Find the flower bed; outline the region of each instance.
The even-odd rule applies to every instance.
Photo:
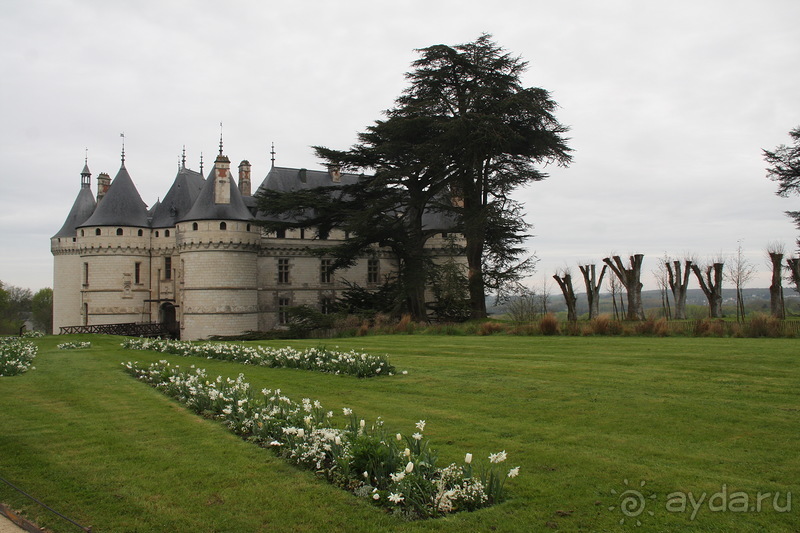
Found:
[[[67,342],[56,345],[58,349],[65,350],[85,349],[91,347],[91,342]]]
[[[0,337],[0,377],[5,376],[12,376],[24,373],[30,369],[36,369],[32,365],[34,359],[38,352],[38,347],[32,342],[24,340],[18,337]]]
[[[350,409],[343,408],[344,421],[336,428],[334,412],[324,410],[320,402],[305,398],[298,403],[281,394],[280,390],[265,389],[255,393],[240,373],[237,379],[208,378],[205,370],[192,368],[186,372],[163,360],[146,367],[132,361],[123,364],[128,373],[183,403],[195,412],[223,421],[230,430],[248,440],[263,446],[271,446],[278,454],[294,464],[313,470],[331,482],[407,518],[427,518],[464,510],[470,511],[503,501],[505,481],[519,474],[519,466],[506,471],[499,465],[507,459],[504,451],[491,455],[477,467],[473,465],[472,454],[466,454],[463,465],[451,464],[441,469],[436,466],[437,454],[429,448],[429,442],[424,436],[425,420],[418,421],[412,436],[388,433],[381,418],[369,426]]]
[[[150,350],[182,356],[193,356],[232,361],[247,364],[277,368],[293,368],[319,371],[328,373],[353,375],[359,377],[372,377],[382,375],[393,375],[395,370],[385,357],[352,351],[344,352],[329,350],[323,347],[306,349],[301,351],[288,347],[279,349],[260,346],[250,347],[236,344],[220,343],[209,343],[193,344],[189,342],[157,339],[129,339],[122,343],[122,348],[138,350]]]

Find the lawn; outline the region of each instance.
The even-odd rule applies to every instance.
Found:
[[[248,367],[233,363],[121,349],[119,337],[75,336],[70,340],[92,340],[92,349],[56,350],[63,337],[40,338],[35,369],[20,376],[0,378],[0,475],[95,532],[144,531],[365,531],[800,531],[800,368],[798,339],[460,336],[395,335],[329,340],[327,346],[388,355],[391,363],[409,374],[365,379],[297,370]],[[388,428],[411,434],[418,419],[427,420],[425,433],[439,452],[439,466],[462,461],[466,451],[480,458],[505,449],[509,467],[521,465],[520,476],[507,482],[508,501],[490,508],[428,521],[403,522],[371,504],[283,462],[271,452],[241,440],[214,421],[203,419],[122,372],[120,362],[134,360],[149,362],[161,359],[207,368],[210,375],[237,376],[241,371],[255,388],[278,388],[295,401],[308,396],[340,414],[344,406],[370,421],[381,415]],[[0,483],[0,501],[22,510],[30,518],[56,532],[79,531],[75,526],[49,515]],[[624,497],[642,494],[644,505],[623,513]],[[273,346],[317,347],[319,341],[274,341]]]

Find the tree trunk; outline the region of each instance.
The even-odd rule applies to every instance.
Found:
[[[715,263],[706,267],[705,274],[705,278],[697,265],[690,265],[693,270],[708,301],[709,307],[709,314],[711,318],[722,318],[722,292],[723,270],[723,263]],[[714,275],[713,280],[711,274],[713,270]]]
[[[636,254],[630,257],[630,261],[631,267],[626,269],[619,256],[613,256],[613,264],[610,257],[603,260],[617,277],[626,289],[628,304],[627,315],[627,319],[632,321],[644,319],[644,314],[642,306],[641,293],[643,286],[640,280],[641,276],[641,270],[644,254]]]
[[[782,269],[783,253],[777,252],[769,252],[769,256],[772,264],[772,273],[771,284],[769,288],[770,296],[770,310],[773,317],[781,319],[784,318],[782,300]]]
[[[573,322],[577,321],[576,305],[577,299],[574,292],[571,279],[571,275],[569,273],[565,273],[562,279],[557,273],[553,277],[557,282],[564,296],[567,308],[568,316],[568,321]]]
[[[682,273],[681,269],[681,265],[679,261],[673,261],[672,265],[667,261],[666,264],[668,275],[669,285],[672,292],[675,308],[675,319],[686,319],[686,314],[685,307],[688,284],[690,276],[692,262],[687,259],[684,263],[684,269]]]
[[[607,269],[607,265],[603,265],[599,279],[596,279],[596,269],[594,264],[591,265],[579,266],[584,279],[589,309],[589,320],[596,318],[599,314],[600,291],[603,279]],[[616,307],[616,301],[613,306]]]
[[[800,293],[800,258],[787,258],[787,266],[790,272],[791,279],[795,286],[795,291]]]

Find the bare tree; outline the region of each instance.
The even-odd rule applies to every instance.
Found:
[[[568,321],[573,322],[577,321],[576,305],[577,299],[573,288],[571,274],[567,268],[562,271],[556,273],[553,277],[558,284],[564,296],[567,308],[568,317]]]
[[[516,297],[509,299],[507,306],[507,314],[512,321],[519,322],[531,322],[537,318],[539,310],[539,305],[537,301],[537,296],[535,290],[524,287],[520,287],[516,292]]]
[[[545,276],[542,283],[541,290],[538,297],[540,309],[542,314],[544,315],[548,313],[548,307],[551,295],[552,295],[551,286],[549,285],[547,277]]]
[[[616,276],[610,276],[607,278],[610,293],[612,298],[612,303],[613,315],[615,320],[620,320],[625,311],[621,292],[622,294],[623,287]],[[617,296],[619,296],[619,306],[617,300]],[[605,264],[603,268],[607,268]]]
[[[705,266],[703,271],[695,264],[691,265],[692,270],[695,274],[708,301],[709,307],[709,314],[711,318],[722,318],[722,293],[723,273],[724,263],[721,259],[717,259],[712,264]]]
[[[782,280],[783,258],[785,251],[785,246],[777,242],[770,242],[766,250],[772,271],[771,284],[769,288],[770,296],[770,312],[773,317],[781,319],[785,316],[784,310]]]
[[[742,289],[755,273],[755,268],[744,256],[740,240],[736,251],[738,252],[732,261],[728,263],[727,273],[725,275],[728,280],[735,285],[737,301],[737,321],[743,321],[745,317],[745,309]]]
[[[662,315],[668,320],[672,318],[671,308],[668,295],[669,279],[668,269],[669,263],[669,259],[665,252],[664,257],[658,262],[656,270],[652,271],[658,287],[661,299]]]
[[[615,274],[626,290],[628,303],[627,320],[644,320],[644,315],[641,297],[641,293],[643,286],[641,282],[641,271],[644,254],[635,254],[630,257],[630,268],[626,268],[619,256],[613,256],[613,263],[610,257],[603,260]]]
[[[665,266],[667,270],[669,287],[673,295],[673,299],[675,308],[675,318],[679,320],[686,319],[686,298],[692,263],[691,259],[684,259],[683,270],[679,260],[673,260],[670,265],[670,260],[665,260]]]
[[[589,311],[589,320],[596,318],[599,314],[599,309],[600,291],[607,268],[606,264],[602,267],[599,279],[596,278],[596,266],[592,264],[590,265],[580,265],[579,268],[583,276],[586,289]]]

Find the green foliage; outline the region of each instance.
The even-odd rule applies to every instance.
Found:
[[[290,335],[293,338],[304,338],[308,336],[311,331],[329,329],[333,327],[335,320],[335,316],[331,314],[324,314],[318,310],[308,306],[297,306],[286,309]]]
[[[32,368],[32,363],[38,352],[38,347],[32,342],[16,337],[0,337],[0,377],[7,376],[15,376],[26,372]]]
[[[36,325],[49,334],[52,333],[53,323],[53,290],[50,288],[42,288],[33,295],[31,303],[32,317]]]
[[[378,289],[370,289],[359,286],[356,282],[342,281],[347,287],[337,299],[336,309],[341,312],[370,318],[380,313],[384,313],[400,317],[402,306],[399,301],[400,288],[396,281],[386,280]]]

